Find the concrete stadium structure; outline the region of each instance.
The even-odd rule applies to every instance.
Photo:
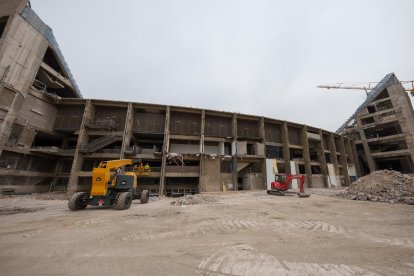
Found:
[[[51,30],[33,11],[26,0],[12,1],[0,0],[0,155],[0,192],[40,192],[61,189],[71,192],[90,189],[91,171],[100,161],[123,158],[138,160],[151,166],[151,173],[138,179],[140,186],[157,194],[179,194],[210,191],[253,189],[265,189],[274,176],[275,168],[280,173],[306,175],[306,187],[326,187],[348,185],[357,177],[357,171],[361,173],[356,146],[350,138],[318,128],[264,117],[202,109],[131,102],[83,99],[66,63]]]

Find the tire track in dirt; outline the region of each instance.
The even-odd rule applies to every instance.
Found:
[[[168,238],[177,237],[185,237],[196,236],[201,234],[203,235],[220,232],[221,233],[232,233],[236,231],[254,231],[260,228],[262,224],[255,220],[249,219],[243,219],[234,218],[230,219],[213,220],[193,225],[189,225],[187,229],[183,229],[180,231],[151,232],[149,231],[143,232],[141,231],[133,232],[126,236],[118,238],[121,240],[147,240]]]
[[[345,236],[351,238],[357,238],[371,242],[376,243],[380,243],[392,246],[402,247],[411,249],[414,248],[414,240],[407,238],[391,238],[391,239],[376,237],[360,231],[356,231],[352,229],[337,225],[327,223],[320,221],[307,220],[303,221],[293,220],[295,221],[283,221],[270,224],[279,230],[281,229],[290,230],[294,230],[303,229],[311,231],[318,231],[336,234]]]
[[[201,261],[196,271],[198,274],[207,275],[214,274],[223,275],[380,275],[367,269],[355,266],[351,266],[342,264],[328,264],[306,263],[299,263],[283,261],[271,255],[261,253],[247,245],[246,244],[222,248],[207,258]]]

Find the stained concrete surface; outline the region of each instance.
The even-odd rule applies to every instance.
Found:
[[[70,212],[67,208],[67,200],[37,200],[33,198],[4,198],[0,200],[0,209],[29,208],[36,212],[11,214],[0,216],[0,275],[108,275],[112,274],[133,275],[414,275],[414,206],[383,203],[353,201],[330,197],[316,191],[310,198],[300,199],[294,196],[279,197],[266,195],[264,191],[213,194],[218,202],[181,207],[169,205],[173,199],[163,198],[142,206],[137,200],[129,210],[119,211],[108,209],[88,208],[84,211]]]

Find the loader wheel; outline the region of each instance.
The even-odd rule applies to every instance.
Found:
[[[89,196],[89,194],[85,192],[77,192],[69,199],[68,206],[71,211],[73,211],[82,210],[86,208],[87,204],[84,199]]]
[[[114,209],[121,210],[125,210],[130,208],[132,201],[133,198],[131,192],[122,192],[117,194],[114,206]]]
[[[141,204],[145,204],[149,202],[149,191],[147,190],[143,190],[141,194],[140,199]]]

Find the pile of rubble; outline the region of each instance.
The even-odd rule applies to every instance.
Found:
[[[214,197],[210,195],[206,195],[197,194],[193,195],[186,195],[177,199],[177,200],[172,201],[171,204],[173,206],[184,206],[189,205],[204,204],[213,202],[217,202],[217,199]]]
[[[381,171],[376,171],[364,177],[362,177],[348,187],[344,192],[337,194],[338,196],[349,199],[356,200],[364,200],[394,203],[404,203],[414,205],[414,178],[396,171],[388,170],[379,170]]]

